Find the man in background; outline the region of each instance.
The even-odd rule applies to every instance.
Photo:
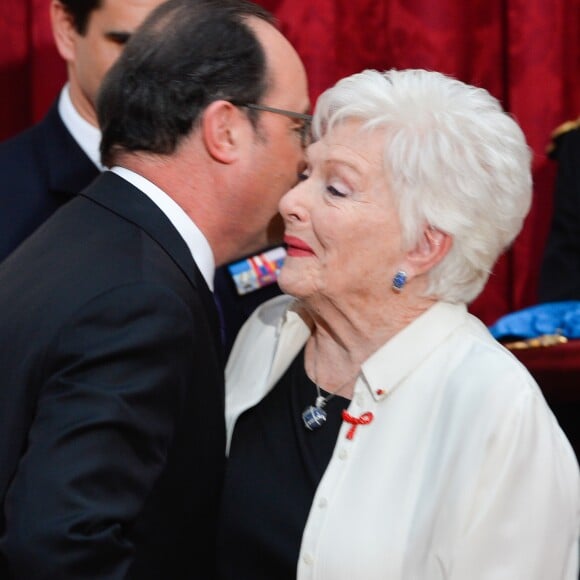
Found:
[[[100,138],[95,110],[97,93],[104,75],[118,57],[127,41],[149,12],[164,0],[50,0],[51,25],[57,50],[66,63],[67,82],[45,117],[39,123],[18,135],[0,144],[0,262],[7,256],[60,206],[71,199],[95,178],[103,168],[100,162],[99,146]]]
[[[95,109],[98,90],[105,74],[118,57],[129,38],[152,9],[164,0],[50,0],[50,13],[53,35],[58,52],[66,63],[67,83],[43,120],[24,132],[0,144],[0,262],[62,205],[73,198],[103,170],[99,151],[100,136]],[[274,277],[267,286],[253,288],[245,294],[239,294],[229,269],[225,265],[216,271],[215,290],[221,309],[222,338],[227,355],[238,330],[252,310],[261,302],[280,292]],[[277,240],[274,232],[272,242]]]
[[[214,577],[215,528],[225,460],[223,356],[212,289],[215,267],[264,248],[280,197],[293,185],[304,168],[309,102],[306,75],[298,54],[275,26],[270,14],[253,3],[236,0],[168,0],[157,7],[133,35],[102,83],[97,106],[103,164],[110,168],[45,221],[0,264],[0,577],[25,580],[52,578],[207,580]]]
[[[558,163],[554,192],[553,215],[542,262],[539,280],[539,302],[580,301],[580,118],[564,123],[553,132],[547,155]]]

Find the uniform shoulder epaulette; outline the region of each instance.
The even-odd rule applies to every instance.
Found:
[[[570,120],[563,123],[554,129],[550,136],[550,141],[546,147],[546,153],[549,157],[555,152],[556,148],[556,142],[559,137],[564,134],[572,130],[580,129],[580,116],[578,118],[574,120]]]

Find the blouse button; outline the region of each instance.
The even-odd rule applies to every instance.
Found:
[[[326,498],[320,498],[320,499],[318,503],[319,507],[322,508],[322,509],[327,507],[328,503]]]
[[[313,557],[309,554],[308,553],[304,555],[303,558],[304,563],[310,566],[313,562]]]
[[[340,448],[338,455],[339,459],[344,460],[346,459],[348,455],[347,451],[343,448],[341,450]]]

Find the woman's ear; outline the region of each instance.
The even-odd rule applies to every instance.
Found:
[[[238,107],[225,100],[218,100],[211,103],[205,110],[202,117],[202,135],[204,143],[209,155],[221,163],[228,164],[238,159],[244,146],[244,133],[248,131],[249,121],[243,114]]]
[[[53,36],[58,52],[65,62],[72,62],[75,58],[75,38],[78,34],[75,28],[73,17],[59,0],[51,0],[50,7],[50,17]]]
[[[432,226],[425,226],[423,233],[416,247],[407,253],[407,260],[408,264],[407,269],[408,273],[414,275],[419,275],[431,269],[441,261],[447,254],[452,246],[452,237],[448,234]]]

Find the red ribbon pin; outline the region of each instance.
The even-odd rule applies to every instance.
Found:
[[[360,417],[355,417],[351,415],[346,410],[342,410],[342,416],[343,420],[351,425],[351,426],[346,436],[349,441],[353,439],[355,431],[358,425],[364,425],[368,424],[372,421],[374,417],[372,412],[367,412],[363,413]]]

